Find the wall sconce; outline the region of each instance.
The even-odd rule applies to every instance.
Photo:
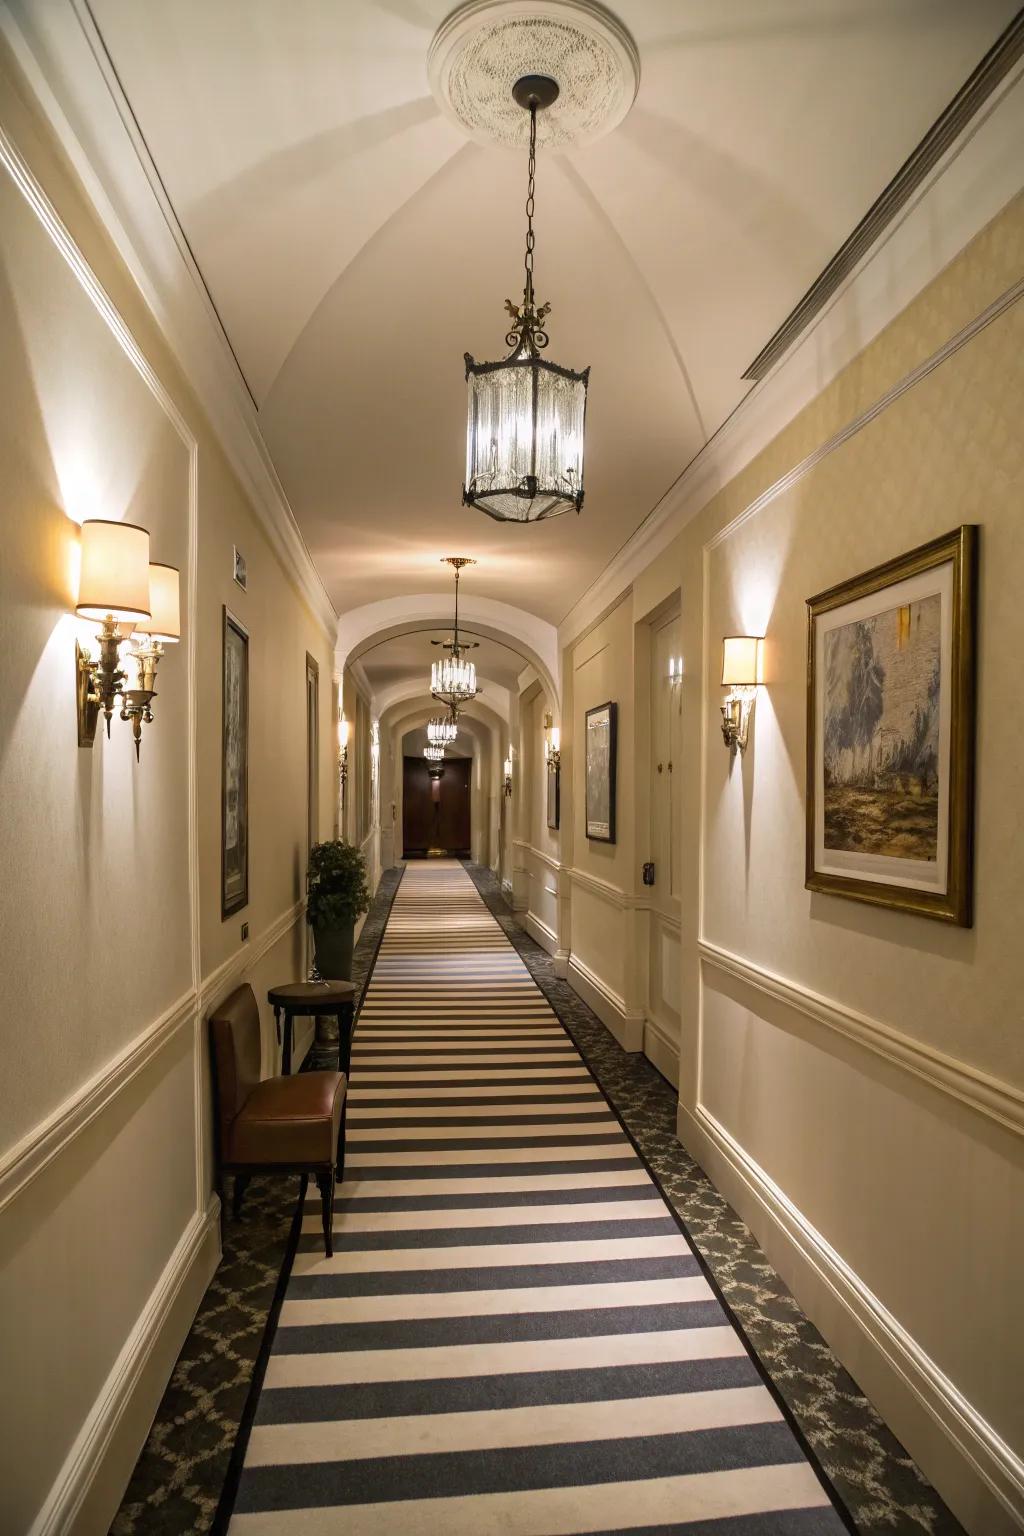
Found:
[[[505,797],[511,797],[512,793],[512,763],[511,746],[509,752],[504,761],[503,768],[503,789]]]
[[[547,714],[545,718],[544,732],[545,736],[544,752],[546,765],[557,770],[560,765],[560,728],[553,725],[551,715]]]
[[[723,638],[723,662],[722,685],[730,689],[721,706],[723,738],[728,748],[743,751],[747,744],[750,721],[758,686],[763,680],[763,637],[747,636],[731,636]]]
[[[76,614],[100,624],[97,657],[76,641],[76,697],[79,747],[92,748],[101,709],[106,722],[107,738],[117,698],[123,700],[119,716],[132,724],[137,760],[140,753],[142,724],[151,722],[157,668],[166,643],[176,643],[180,637],[179,573],[175,567],[149,563],[150,533],[138,525],[93,518],[81,526],[81,571]],[[136,687],[124,688],[129,675],[121,661],[132,666]],[[132,643],[123,656],[121,648],[130,635]]]
[[[338,768],[342,805],[344,808],[348,771],[348,758],[349,724],[343,712],[339,711],[337,726],[338,746]]]
[[[682,681],[683,673],[683,657],[670,657],[668,679],[672,686],[678,685]]]

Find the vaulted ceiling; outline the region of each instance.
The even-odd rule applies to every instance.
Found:
[[[537,202],[537,293],[552,302],[550,357],[576,367],[591,364],[585,510],[537,527],[502,527],[461,506],[465,408],[462,354],[503,355],[503,300],[520,291],[525,165],[519,154],[470,142],[440,111],[427,85],[427,47],[451,0],[177,0],[172,4],[90,0],[104,42],[258,408],[262,430],[309,548],[339,612],[380,597],[436,589],[439,555],[474,554],[473,590],[559,622],[750,388],[741,375],[1012,17],[1015,0],[616,0],[615,9],[638,45],[643,76],[633,110],[609,136],[566,154],[540,157]]]

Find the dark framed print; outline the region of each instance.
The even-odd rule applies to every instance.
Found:
[[[609,702],[585,712],[585,799],[586,835],[589,839],[613,843],[616,839],[617,704]]]
[[[222,737],[222,917],[226,917],[246,906],[248,899],[248,721],[249,705],[248,632],[225,606],[223,610]]]
[[[976,526],[967,525],[808,600],[806,888],[971,926],[974,759]]]
[[[546,768],[546,823],[548,828],[552,830],[558,830],[560,818],[560,767],[556,764],[547,763]]]

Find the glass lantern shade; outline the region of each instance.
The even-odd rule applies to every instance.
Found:
[[[451,716],[443,718],[435,718],[428,721],[427,729],[428,741],[432,744],[446,745],[454,742],[458,733],[458,727],[456,722]]]
[[[433,697],[451,707],[474,697],[477,691],[475,665],[460,656],[452,655],[433,663],[431,671],[431,693]]]
[[[574,509],[579,512],[583,503],[584,431],[589,368],[578,373],[543,359],[524,343],[505,362],[477,363],[466,353],[466,373],[468,388],[467,461],[463,500],[499,521],[531,523]]]

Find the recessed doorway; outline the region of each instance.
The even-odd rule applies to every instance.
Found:
[[[454,857],[470,857],[471,844],[470,787],[471,759],[450,757],[445,760],[441,777],[432,778],[426,760],[406,755],[403,760],[403,834],[404,858],[417,858],[443,854]]]

